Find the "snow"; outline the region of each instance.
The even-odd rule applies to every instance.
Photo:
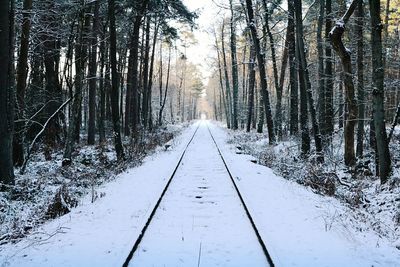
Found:
[[[42,226],[36,232],[17,244],[6,244],[0,248],[0,266],[121,266],[129,252],[135,240],[144,224],[145,220],[159,196],[183,150],[197,126],[193,125],[174,141],[168,151],[164,151],[147,158],[142,166],[128,171],[122,174],[114,181],[96,190],[106,195],[92,204],[89,196],[83,200],[83,204],[68,214]]]
[[[129,266],[197,266],[200,257],[200,266],[269,266],[248,218],[222,161],[204,122],[203,122],[187,152],[158,210]]]
[[[79,207],[73,209],[71,213],[45,224],[33,234],[16,244],[7,244],[0,247],[0,266],[121,266],[131,249],[173,170],[181,154],[199,123],[200,128],[177,173],[155,216],[154,222],[148,229],[137,252],[133,257],[132,266],[196,266],[200,255],[200,266],[265,266],[266,262],[236,195],[211,142],[206,126],[209,126],[222,152],[276,266],[400,266],[400,252],[373,231],[362,231],[347,223],[349,208],[334,198],[317,195],[305,187],[277,176],[268,168],[251,162],[252,156],[235,153],[235,146],[227,143],[228,135],[225,130],[208,122],[196,122],[171,143],[171,147],[147,158],[142,166],[127,171],[98,190],[106,195],[91,205],[89,196]]]
[[[361,232],[345,223],[349,209],[336,199],[315,194],[304,187],[275,175],[270,168],[252,163],[253,156],[234,154],[234,147],[230,145],[223,145],[228,137],[226,132],[214,126],[212,130],[232,171],[237,178],[238,186],[244,196],[245,200],[276,265],[279,266],[400,266],[400,252],[372,231],[365,231]]]

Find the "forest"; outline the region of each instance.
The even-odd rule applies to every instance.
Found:
[[[333,196],[354,207],[366,205],[374,186],[390,194],[388,212],[394,233],[400,231],[399,199],[395,197],[400,186],[400,0],[286,0],[214,0],[209,3],[217,11],[209,25],[199,25],[198,20],[210,9],[192,9],[188,0],[1,0],[0,6],[0,181],[0,245],[25,236],[38,225],[67,213],[77,206],[81,196],[91,194],[92,203],[103,195],[96,188],[118,174],[143,163],[145,157],[160,146],[167,151],[175,137],[195,121],[207,119],[227,129],[236,148],[257,158],[257,162],[270,168],[283,177],[309,187],[318,194]],[[201,63],[191,60],[194,52],[205,58]],[[196,46],[210,42],[207,53]],[[200,29],[208,40],[195,37]],[[29,214],[16,218],[30,208]],[[375,211],[381,198],[377,197]]]

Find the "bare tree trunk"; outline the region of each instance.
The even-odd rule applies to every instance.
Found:
[[[137,128],[139,121],[139,108],[138,89],[139,73],[138,75],[139,46],[140,32],[140,28],[142,24],[143,15],[147,7],[149,0],[142,1],[140,6],[135,14],[132,33],[130,37],[128,66],[127,81],[126,105],[125,110],[125,135],[129,135],[131,132],[135,135],[137,132]]]
[[[31,20],[32,0],[24,0],[23,7],[23,19],[21,27],[22,28],[20,40],[20,46],[18,63],[17,68],[17,82],[16,86],[17,98],[17,106],[16,104],[17,111],[16,115],[17,119],[23,119],[25,112],[25,95],[27,84],[28,68],[28,60],[29,44],[31,24]],[[21,121],[15,124],[16,129],[13,141],[13,159],[15,166],[22,166],[24,159],[23,138],[24,140],[24,122]]]
[[[232,94],[231,94],[229,78],[227,65],[225,49],[224,34],[224,21],[222,25],[221,38],[222,54],[224,71],[225,77],[225,83],[227,99],[227,104],[229,116],[229,122],[227,125],[228,129],[229,128],[233,127],[233,120],[232,103],[233,105],[232,98]]]
[[[154,66],[155,52],[159,27],[159,24],[156,20],[155,25],[155,29],[153,38],[152,49],[149,75],[148,90],[147,109],[146,119],[148,126],[149,129],[151,129],[151,125],[150,121],[152,116],[151,115],[151,108],[153,80]]]
[[[86,47],[84,48],[85,23],[85,16],[86,6],[84,0],[80,0],[79,35],[78,40],[75,47],[76,53],[76,62],[75,89],[69,123],[62,164],[64,166],[69,166],[72,162],[72,153],[74,148],[76,132],[78,127],[77,126],[80,122],[81,111],[82,99],[82,92],[84,71],[85,67]]]
[[[112,77],[111,105],[114,135],[115,150],[116,150],[118,160],[124,160],[125,156],[124,151],[122,144],[121,135],[119,109],[119,95],[118,82],[117,65],[116,42],[116,34],[115,11],[115,0],[108,0],[108,12],[110,23],[110,57]]]
[[[295,26],[294,19],[295,15],[294,0],[288,0],[288,29],[289,49],[288,47],[289,53],[289,60],[290,82],[290,135],[297,135],[298,131],[298,116],[299,112],[298,103],[298,83],[296,71],[297,63],[296,49],[295,32]]]
[[[106,109],[105,105],[106,99],[106,82],[108,85],[108,81],[106,81],[106,76],[104,72],[105,70],[106,59],[108,58],[108,47],[106,47],[105,36],[106,38],[106,27],[104,27],[103,32],[101,36],[102,41],[100,44],[101,65],[100,70],[101,76],[99,90],[100,91],[98,124],[99,132],[99,140],[100,144],[105,142],[106,141],[105,132],[105,125],[106,113],[105,115]]]
[[[158,121],[158,125],[161,126],[162,124],[162,118],[163,110],[164,110],[167,97],[167,92],[168,94],[170,76],[171,60],[171,45],[169,45],[169,51],[168,60],[167,73],[166,84],[164,93],[164,97],[162,99],[162,93],[160,96],[162,100],[159,113]]]
[[[354,147],[354,131],[356,123],[357,117],[357,104],[355,98],[355,90],[353,81],[353,77],[351,60],[351,56],[349,51],[344,45],[342,41],[342,37],[345,29],[345,25],[354,11],[357,6],[359,0],[354,0],[345,14],[336,24],[330,33],[330,37],[333,48],[341,59],[344,74],[345,96],[348,115],[346,116],[345,123],[344,135],[345,141],[345,150],[344,154],[345,164],[348,166],[353,166],[356,162]]]
[[[7,66],[8,71],[1,71],[0,74],[0,184],[0,190],[6,189],[4,185],[14,185],[14,176],[12,150],[12,145],[14,126],[14,87],[10,84],[13,72],[12,55],[14,51],[12,44],[13,37],[12,20],[14,19],[13,8],[13,1],[8,0],[0,1],[0,62],[5,66]]]
[[[248,99],[248,105],[247,120],[246,131],[250,133],[251,127],[252,119],[254,111],[254,103],[255,81],[256,76],[255,63],[256,59],[255,50],[253,44],[251,44],[250,50],[249,71],[249,87],[248,92],[249,90]]]
[[[150,43],[150,23],[151,25],[150,17],[147,17],[147,20],[145,30],[145,35],[144,54],[143,65],[144,63],[143,72],[143,86],[142,107],[141,114],[143,126],[145,129],[148,125],[148,114],[149,92],[148,83],[149,75]]]
[[[269,143],[271,144],[275,143],[274,123],[273,122],[270,102],[269,98],[269,94],[267,86],[267,80],[265,66],[265,59],[263,55],[261,50],[260,41],[258,37],[256,23],[254,16],[253,6],[251,0],[246,0],[247,11],[249,20],[249,26],[254,44],[255,49],[258,63],[259,72],[261,87],[262,96],[265,110],[264,111],[266,116],[267,126],[269,139]]]
[[[222,100],[225,113],[226,123],[227,121],[227,127],[230,128],[230,120],[229,116],[228,103],[227,105],[228,100],[223,86],[223,80],[222,69],[220,52],[219,48],[218,43],[216,32],[214,32],[215,34],[215,43],[217,51],[218,69],[219,74],[220,90]]]
[[[311,83],[309,77],[308,66],[306,58],[304,42],[303,26],[302,19],[302,11],[301,0],[300,0],[295,3],[296,17],[296,30],[298,52],[299,66],[299,73],[300,87],[304,86],[305,90],[306,97],[306,101],[308,101],[308,111],[309,109],[312,125],[313,133],[317,155],[317,158],[320,163],[324,161],[322,149],[322,141],[319,129],[319,125],[317,119],[312,92]],[[305,152],[310,145],[306,143],[309,142],[309,137],[303,137],[302,139],[305,143]],[[304,133],[306,131],[302,129],[302,137]],[[303,116],[303,111],[300,116]],[[299,91],[302,91],[301,87]],[[305,121],[304,117],[302,121]],[[306,106],[306,104],[303,105]]]
[[[372,77],[373,93],[372,91],[373,107],[374,111],[373,112],[376,140],[377,149],[379,161],[379,171],[380,179],[382,184],[386,182],[391,172],[391,161],[385,124],[384,101],[384,68],[383,63],[382,40],[382,25],[380,15],[380,1],[369,0],[370,7],[371,25],[372,32],[371,33],[372,59],[372,64],[373,70]]]
[[[324,67],[324,45],[322,35],[324,17],[325,7],[325,0],[319,0],[320,6],[319,14],[318,18],[317,35],[317,41],[318,63],[318,94],[319,120],[321,128],[321,131],[323,131],[325,116],[325,90]]]
[[[88,145],[95,145],[95,135],[96,127],[95,123],[96,119],[96,104],[97,70],[97,39],[99,27],[99,16],[100,2],[95,0],[94,6],[93,19],[91,47],[91,52],[89,62],[89,110],[88,133]]]
[[[231,19],[230,24],[231,29],[230,34],[230,46],[231,50],[232,70],[232,82],[233,104],[233,123],[232,127],[234,130],[238,129],[238,90],[239,84],[238,77],[238,73],[236,45],[236,26],[233,7],[232,0],[230,0]]]
[[[322,134],[327,141],[331,140],[334,129],[334,123],[333,116],[334,118],[333,103],[333,88],[334,84],[333,73],[333,59],[332,50],[330,46],[326,44],[325,51],[325,58],[326,56],[325,65],[325,74],[324,76],[325,80],[324,93],[325,91],[324,98],[324,123],[322,129]],[[326,0],[326,14],[325,37],[328,43],[329,40],[329,33],[332,28],[332,0]]]
[[[282,136],[282,99],[283,89],[280,84],[279,81],[278,74],[278,70],[276,56],[276,52],[274,40],[269,24],[269,11],[267,5],[266,0],[263,0],[262,2],[265,14],[265,26],[266,32],[269,38],[271,51],[271,55],[273,66],[274,83],[276,92],[277,101],[276,105],[275,124],[275,131],[279,138],[283,137]]]
[[[363,156],[364,136],[365,105],[364,80],[364,68],[363,64],[364,52],[363,30],[364,16],[363,2],[362,0],[358,2],[356,15],[357,19],[356,24],[357,48],[357,69],[358,81],[357,85],[358,99],[358,120],[357,139],[357,143],[356,154],[359,158]]]
[[[306,157],[309,156],[310,150],[310,143],[308,114],[307,93],[305,77],[305,67],[302,61],[302,57],[305,54],[300,55],[301,51],[305,47],[300,47],[299,41],[303,39],[302,32],[302,24],[298,24],[302,22],[302,4],[300,0],[296,0],[295,5],[296,30],[296,54],[299,61],[298,68],[298,73],[300,97],[300,120],[301,142],[301,154]]]

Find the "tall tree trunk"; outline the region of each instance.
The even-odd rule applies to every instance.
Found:
[[[283,89],[280,85],[278,75],[278,70],[276,56],[276,52],[274,40],[269,24],[269,16],[270,16],[266,1],[267,0],[263,0],[262,2],[265,14],[265,23],[264,21],[266,32],[269,38],[271,51],[271,55],[273,66],[274,83],[276,92],[277,103],[276,103],[275,126],[275,131],[279,138],[283,137],[282,136],[282,99]]]
[[[5,0],[0,2],[0,61],[3,66],[7,66],[8,71],[1,71],[0,74],[0,183],[7,185],[14,185],[14,174],[13,165],[12,148],[14,125],[14,89],[10,82],[13,77],[10,77],[13,72],[12,70],[12,55],[14,51],[12,44],[13,36],[11,26],[13,23],[11,21],[14,17],[12,5],[13,7],[13,1]],[[0,190],[7,189],[2,185]]]
[[[228,102],[227,96],[226,96],[223,84],[222,66],[221,61],[220,50],[219,48],[217,36],[216,32],[214,32],[215,34],[215,42],[217,53],[218,68],[220,87],[220,92],[222,100],[225,113],[226,123],[227,121],[227,127],[230,128],[230,122],[228,106],[227,102]]]
[[[152,116],[151,115],[151,103],[152,97],[153,77],[154,68],[155,52],[159,27],[159,24],[156,20],[155,25],[155,29],[153,37],[152,50],[150,62],[149,80],[148,85],[148,91],[147,108],[146,121],[148,121],[148,128],[151,129],[151,126],[150,121]]]
[[[249,91],[248,98],[248,105],[247,120],[246,131],[250,133],[251,127],[252,119],[254,111],[254,97],[256,77],[255,62],[256,58],[254,46],[252,43],[250,49],[249,70],[249,86],[248,93]]]
[[[143,65],[144,63],[143,70],[143,88],[142,93],[143,91],[142,102],[142,110],[141,114],[143,126],[145,128],[147,128],[148,122],[148,112],[149,94],[148,81],[149,77],[150,51],[150,28],[151,22],[150,17],[147,17],[147,20],[145,30],[145,37],[144,52]]]
[[[322,36],[323,25],[325,8],[325,0],[319,0],[320,7],[319,5],[320,10],[318,18],[317,35],[317,41],[318,63],[318,94],[319,120],[321,127],[321,132],[325,131],[324,130],[325,110],[325,90],[324,67],[324,44]]]
[[[357,6],[359,0],[354,0],[345,14],[336,24],[332,30],[330,34],[330,38],[334,49],[340,58],[342,63],[344,75],[345,95],[347,109],[345,119],[344,137],[345,139],[345,150],[344,154],[345,164],[348,166],[353,166],[356,162],[354,147],[354,131],[356,123],[357,117],[357,106],[356,102],[355,97],[351,59],[351,55],[348,49],[344,45],[342,41],[342,37],[345,29],[345,25],[354,11]]]
[[[45,77],[46,85],[45,83],[46,101],[50,103],[46,107],[46,114],[47,118],[54,114],[62,103],[61,104],[62,94],[61,87],[59,83],[58,72],[58,59],[60,51],[57,48],[57,42],[55,34],[58,29],[58,16],[54,13],[49,13],[44,15],[43,22],[47,29],[41,33],[41,40],[43,45],[44,55]],[[58,136],[61,130],[59,122],[59,114],[48,124],[45,136],[45,142],[48,149],[56,145]],[[55,7],[55,0],[48,0],[44,3],[46,10],[53,10]]]
[[[223,63],[225,78],[225,84],[227,99],[227,104],[229,116],[229,122],[227,125],[228,129],[232,127],[233,127],[233,120],[232,103],[233,105],[232,98],[232,94],[231,94],[229,78],[227,64],[225,48],[224,33],[224,29],[225,25],[223,21],[222,25],[221,34],[221,39],[222,53]]]
[[[23,119],[25,115],[25,94],[27,85],[28,67],[28,61],[29,43],[31,24],[31,20],[32,0],[24,0],[23,7],[23,19],[21,27],[22,28],[20,40],[20,46],[18,63],[17,68],[17,82],[16,86],[17,98],[17,111],[16,115],[17,119]],[[22,121],[15,124],[16,129],[13,141],[13,159],[15,166],[22,166],[24,159],[23,141],[24,137],[24,124]]]
[[[111,102],[112,116],[114,135],[114,140],[115,148],[118,160],[124,160],[125,156],[124,151],[122,144],[121,136],[119,108],[119,92],[118,83],[117,62],[116,41],[117,43],[116,33],[115,10],[115,0],[108,0],[108,14],[110,22],[110,55],[111,71],[112,79]]]
[[[357,17],[356,25],[357,47],[357,69],[358,81],[357,85],[358,99],[358,121],[357,138],[357,142],[356,155],[359,157],[363,157],[364,135],[365,106],[364,79],[364,68],[363,64],[364,52],[363,29],[364,17],[363,0],[358,1],[356,17]]]
[[[80,5],[79,31],[79,35],[75,49],[76,50],[75,55],[76,58],[75,63],[76,68],[75,83],[75,91],[73,97],[72,109],[71,111],[68,130],[63,159],[62,166],[69,166],[72,162],[72,153],[74,148],[76,133],[78,130],[78,126],[80,123],[82,100],[82,95],[83,81],[85,70],[85,62],[86,53],[83,51],[87,51],[86,50],[84,42],[85,36],[85,16],[86,6],[84,0],[80,0]]]
[[[161,99],[159,100],[163,102],[160,102],[161,106],[160,107],[158,121],[158,125],[161,126],[162,124],[163,110],[164,110],[167,97],[167,92],[168,94],[170,76],[171,60],[171,45],[169,45],[168,63],[167,70],[166,84],[164,93],[164,97],[162,99],[162,94],[160,95]]]
[[[385,16],[384,20],[383,35],[383,45],[386,47],[388,47],[388,33],[389,23],[390,5],[390,0],[386,0]],[[383,53],[383,66],[386,66],[386,48]]]
[[[232,70],[232,82],[233,104],[233,128],[234,130],[238,129],[238,96],[239,90],[238,71],[238,67],[236,47],[236,29],[235,16],[233,7],[232,0],[230,0],[231,19],[230,22],[230,46],[231,50]]]
[[[384,68],[383,63],[382,40],[382,25],[380,15],[380,1],[369,0],[370,7],[371,27],[372,66],[373,70],[372,75],[372,81],[373,89],[372,93],[373,107],[373,112],[377,149],[379,161],[379,171],[380,179],[382,184],[386,182],[390,174],[391,168],[391,162],[385,124],[384,101]]]
[[[295,15],[294,0],[288,0],[288,29],[289,49],[288,47],[289,53],[289,61],[290,83],[290,135],[298,135],[298,120],[299,116],[298,99],[298,83],[296,71],[297,67],[296,45],[295,36],[295,26],[294,19]]]
[[[99,96],[98,120],[99,140],[100,145],[106,141],[105,132],[105,125],[106,113],[105,115],[106,109],[105,105],[106,95],[106,86],[105,86],[107,82],[105,80],[105,70],[106,60],[108,57],[107,53],[108,49],[106,46],[105,38],[106,34],[106,27],[104,27],[102,33],[101,32],[100,52],[100,73],[101,77],[100,78],[99,91],[100,95]]]
[[[262,96],[263,101],[265,110],[264,110],[266,117],[269,140],[270,145],[271,144],[275,143],[275,136],[271,108],[269,97],[269,94],[267,86],[267,81],[265,65],[265,59],[261,50],[260,41],[258,37],[256,23],[254,16],[253,6],[251,0],[246,0],[247,11],[250,24],[249,25],[256,53],[259,71],[260,80]]]
[[[305,96],[308,103],[308,109],[310,113],[315,144],[317,154],[317,158],[320,163],[324,161],[322,149],[322,142],[318,124],[312,91],[305,51],[304,40],[302,17],[302,9],[301,0],[300,0],[295,3],[296,17],[296,34],[297,38],[296,40],[298,49],[299,69],[299,75],[300,87],[305,87]],[[306,143],[309,142],[309,137],[303,137],[304,131],[302,127],[302,136],[305,143],[305,148],[304,153],[310,145]],[[301,100],[304,96],[304,91],[301,95]],[[303,116],[303,112],[301,112],[301,116]],[[300,88],[300,92],[303,90]],[[302,121],[305,121],[304,117]],[[303,105],[306,106],[306,104]]]
[[[327,45],[325,47],[325,58],[326,56],[325,65],[325,72],[324,79],[325,77],[324,96],[324,125],[322,128],[322,133],[329,142],[332,137],[334,129],[334,123],[333,119],[334,115],[333,104],[333,88],[334,84],[333,73],[333,58],[331,46]],[[326,14],[325,37],[328,44],[329,41],[329,34],[332,28],[332,0],[326,0]]]
[[[89,110],[88,133],[88,145],[95,145],[95,135],[96,127],[95,123],[96,119],[96,104],[97,70],[97,39],[99,27],[99,16],[100,2],[96,0],[94,4],[93,21],[91,41],[91,52],[89,62]]]
[[[300,97],[300,120],[301,142],[301,154],[306,157],[309,156],[310,150],[309,124],[308,117],[307,91],[306,86],[304,65],[302,63],[302,59],[300,54],[303,47],[300,47],[299,43],[303,36],[302,37],[301,23],[299,26],[299,21],[302,22],[302,5],[301,1],[297,0],[295,3],[296,32],[296,55],[299,61],[298,68],[298,74]]]
[[[140,28],[142,24],[143,16],[148,4],[149,0],[142,1],[140,6],[135,14],[132,33],[130,37],[129,48],[128,70],[127,77],[127,91],[126,95],[125,118],[125,135],[129,135],[131,132],[135,135],[137,132],[137,128],[139,121],[139,112],[138,85],[139,75],[138,70],[139,50]]]

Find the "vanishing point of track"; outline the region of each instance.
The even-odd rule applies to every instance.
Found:
[[[140,244],[148,228],[152,222],[153,218],[157,211],[171,183],[181,164],[188,149],[196,135],[200,126],[200,122],[185,148],[180,157],[176,165],[172,174],[169,178],[162,192],[145,223],[129,254],[123,263],[123,267],[129,267],[130,262],[134,260],[134,255]],[[274,263],[269,253],[266,245],[260,234],[258,229],[248,208],[245,202],[237,184],[233,176],[221,151],[210,129],[207,124],[207,128],[210,135],[222,161],[227,173],[229,176],[236,192],[242,204],[245,211],[247,217],[250,223],[259,243],[267,261],[270,267],[275,267]]]

